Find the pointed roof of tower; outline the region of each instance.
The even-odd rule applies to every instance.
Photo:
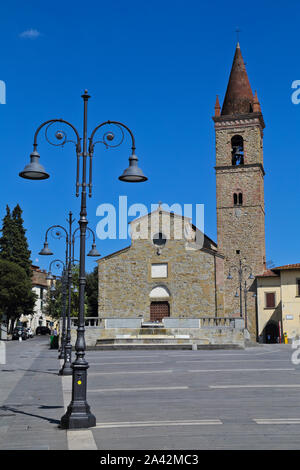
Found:
[[[253,112],[253,95],[241,51],[239,43],[237,43],[231,71],[223,105],[221,115],[226,115],[247,114]]]
[[[221,110],[220,104],[219,101],[218,95],[216,96],[215,111],[215,116],[220,116]]]

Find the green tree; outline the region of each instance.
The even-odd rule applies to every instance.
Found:
[[[36,297],[32,290],[32,284],[31,280],[32,274],[30,255],[27,239],[25,235],[26,232],[23,226],[22,211],[18,203],[11,214],[9,206],[6,207],[6,214],[3,219],[3,223],[1,231],[0,244],[0,260],[12,263],[8,265],[2,264],[2,272],[8,272],[8,279],[12,280],[12,293],[20,292],[19,298],[13,301],[13,295],[9,297],[7,291],[9,285],[6,281],[3,275],[0,282],[0,289],[2,289],[2,300],[6,302],[2,306],[0,302],[0,310],[7,315],[7,319],[11,321],[11,330],[13,327],[16,319],[18,319],[22,313],[25,315],[32,314],[33,312]],[[22,273],[23,282],[20,281],[20,273]]]
[[[29,277],[33,276],[32,275],[32,271],[31,267],[32,263],[30,258],[31,252],[29,249],[27,239],[25,235],[26,231],[23,226],[22,211],[18,203],[12,213],[12,218],[15,230],[14,249],[15,262],[21,266],[26,272]]]
[[[22,211],[18,203],[11,214],[10,210],[8,206],[6,208],[6,214],[3,220],[2,233],[0,240],[0,258],[16,263],[24,269],[28,277],[32,277],[31,263],[32,265],[30,258],[31,252],[29,251],[27,239],[25,235],[26,231],[23,226]]]
[[[88,313],[87,311],[87,316],[92,317],[98,317],[98,268],[97,265],[91,273],[87,273],[86,278],[86,287],[87,305]]]
[[[6,209],[6,214],[3,220],[3,225],[1,230],[2,234],[0,238],[0,257],[3,259],[14,262],[13,249],[14,229],[14,225],[9,206],[7,204]]]
[[[63,287],[61,279],[57,279],[54,284],[55,286],[55,292],[48,289],[45,306],[44,307],[44,313],[49,316],[53,318],[58,319],[62,316],[63,308]],[[77,266],[73,266],[72,271],[72,283],[73,287],[71,291],[71,317],[78,317],[79,305],[79,269]],[[85,302],[84,306],[85,316],[87,316],[88,308],[88,303],[86,293],[85,294]],[[66,286],[66,315],[68,311],[68,289]],[[74,292],[74,288],[76,285],[78,292]]]
[[[13,330],[15,322],[22,314],[26,315],[32,313],[36,299],[36,294],[34,294],[31,288],[31,279],[26,275],[25,270],[15,263],[6,260],[0,259],[0,313],[5,316],[7,321],[11,319],[11,331]]]

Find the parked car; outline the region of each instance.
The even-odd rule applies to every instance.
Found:
[[[28,337],[26,330],[27,329],[21,326],[17,326],[19,327],[14,328],[12,336],[12,340],[19,340],[20,336],[22,339],[22,340],[26,340]]]
[[[33,332],[31,328],[30,327],[26,329],[28,337],[31,338],[33,337]]]
[[[49,334],[50,336],[51,332],[50,329],[46,326],[38,326],[36,330],[36,335],[44,335]]]

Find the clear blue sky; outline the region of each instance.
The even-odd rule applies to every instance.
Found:
[[[240,28],[240,44],[253,91],[257,89],[266,125],[264,141],[267,260],[272,260],[275,265],[300,262],[298,243],[299,222],[300,142],[300,107],[291,102],[291,82],[300,78],[299,43],[300,2],[258,1],[200,2],[196,0],[169,0],[145,2],[138,0],[84,1],[11,1],[1,4],[0,26],[1,52],[0,79],[5,81],[7,88],[7,105],[0,105],[1,204],[0,217],[4,217],[6,204],[13,208],[18,202],[23,210],[24,223],[34,263],[46,269],[50,260],[38,255],[46,228],[53,224],[64,224],[70,209],[78,219],[80,200],[75,198],[75,155],[72,143],[63,149],[51,147],[42,137],[39,142],[41,162],[51,174],[50,180],[35,182],[23,180],[17,175],[29,160],[34,131],[41,122],[51,118],[65,118],[82,130],[82,91],[87,88],[92,97],[89,103],[89,130],[106,119],[123,121],[135,134],[140,165],[149,179],[148,183],[132,185],[119,182],[118,177],[128,165],[130,141],[115,150],[107,150],[101,145],[96,146],[93,175],[94,194],[88,201],[88,219],[91,228],[95,229],[99,219],[96,215],[97,205],[104,203],[117,204],[119,195],[127,195],[129,204],[140,202],[149,207],[160,200],[166,203],[205,204],[205,233],[216,241],[215,158],[213,116],[216,93],[223,102],[236,44],[236,27]],[[98,240],[97,247],[103,256],[130,244],[123,240]],[[64,254],[62,241],[51,241],[51,246],[59,258]],[[88,259],[87,269],[91,270],[96,264]],[[23,32],[37,30],[37,34]]]

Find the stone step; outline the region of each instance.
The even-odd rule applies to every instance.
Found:
[[[192,344],[192,342],[189,338],[163,337],[154,337],[152,336],[146,337],[142,337],[114,338],[108,338],[100,340],[97,340],[96,344],[147,344],[151,343],[156,344],[158,343],[163,344],[181,344],[183,343]]]
[[[187,350],[192,350],[192,344],[188,343],[171,343],[167,344],[163,343],[154,343],[142,344],[126,343],[104,344],[98,343],[93,347],[91,346],[87,347],[87,350],[103,350],[101,351],[108,350],[172,350],[176,349]]]
[[[193,343],[183,343],[179,344],[175,343],[171,344],[156,343],[140,344],[127,343],[109,344],[100,344],[99,342],[94,346],[87,346],[86,350],[95,351],[124,350],[189,350],[193,350]],[[227,350],[236,349],[244,349],[241,345],[237,344],[197,344],[197,350],[216,350],[223,349]]]

